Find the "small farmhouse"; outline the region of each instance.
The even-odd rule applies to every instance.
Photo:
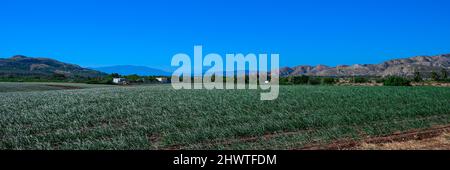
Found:
[[[168,83],[169,82],[167,78],[163,77],[158,77],[155,79],[161,83]]]
[[[113,78],[113,83],[116,84],[128,84],[128,83],[127,79],[123,78]]]

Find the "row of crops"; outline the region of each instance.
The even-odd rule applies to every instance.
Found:
[[[279,99],[272,101],[259,101],[260,92],[255,90],[173,90],[169,85],[150,85],[143,86],[95,88],[72,90],[0,93],[0,148],[5,149],[287,149],[300,148],[313,143],[326,143],[342,139],[357,139],[388,134],[395,132],[450,124],[450,88],[430,87],[363,87],[341,86],[281,86]]]

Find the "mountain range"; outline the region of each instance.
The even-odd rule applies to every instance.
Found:
[[[20,55],[17,55],[10,58],[0,58],[0,77],[17,76],[45,76],[43,77],[53,76],[56,74],[60,75],[64,75],[66,77],[81,77],[85,78],[90,77],[101,77],[106,75],[105,73],[81,67],[77,65],[73,64],[64,63],[53,59],[45,58],[33,58]]]
[[[322,65],[313,66],[307,65],[301,65],[293,67],[283,67],[279,69],[281,77],[302,75],[317,76],[388,76],[392,75],[403,76],[413,76],[415,72],[419,72],[424,76],[428,76],[432,71],[439,72],[443,69],[450,71],[450,54],[430,56],[419,56],[408,58],[390,60],[377,64],[363,64],[330,66]],[[169,76],[172,74],[162,70],[141,66],[134,66],[128,65],[92,68],[84,68],[74,64],[70,64],[47,58],[33,58],[19,55],[4,59],[0,58],[0,77],[13,76],[51,76],[55,74],[61,74],[67,77],[101,77],[107,74],[116,73],[123,75],[137,74],[143,76]]]
[[[284,67],[280,68],[280,76],[294,76],[298,75],[321,76],[382,76],[382,77],[394,75],[399,76],[413,76],[415,72],[419,72],[425,76],[429,76],[432,71],[439,72],[443,69],[450,70],[450,54],[444,54],[446,55],[428,56],[418,56],[409,58],[397,59],[390,60],[377,64],[366,64],[344,65],[339,65],[335,67],[332,67],[324,65],[311,66],[309,65],[301,65],[293,67]]]

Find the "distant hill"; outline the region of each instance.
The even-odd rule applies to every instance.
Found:
[[[395,59],[376,64],[367,64],[341,65],[334,67],[323,65],[312,66],[308,65],[301,65],[293,67],[284,67],[280,68],[280,76],[294,76],[298,75],[321,76],[387,76],[391,75],[404,76],[413,76],[415,72],[419,72],[424,76],[428,76],[432,71],[439,72],[443,69],[450,71],[450,53],[445,55],[429,56],[419,56],[401,59]],[[45,58],[34,58],[18,55],[13,57],[4,59],[0,57],[0,77],[17,76],[52,76],[56,74],[68,77],[80,77],[84,78],[91,77],[100,77],[113,73],[118,73],[122,75],[128,75],[135,74],[143,76],[169,76],[172,74],[162,70],[141,66],[122,65],[116,66],[92,68],[83,68],[77,65],[65,63],[53,59]],[[203,72],[207,72],[208,68],[203,68]]]
[[[324,65],[311,66],[307,65],[302,65],[294,67],[286,67],[280,68],[280,75],[283,76],[308,75],[311,76],[384,76],[388,76],[392,75],[401,76],[413,76],[415,72],[419,72],[425,76],[429,76],[432,71],[439,72],[443,69],[450,71],[450,53],[445,55],[429,56],[420,56],[408,58],[400,59],[389,60],[379,64],[364,64],[346,65],[342,65],[334,67],[331,67]]]
[[[161,70],[148,67],[144,66],[121,65],[120,65],[117,66],[101,67],[92,68],[92,69],[110,74],[113,73],[117,73],[121,75],[127,75],[136,74],[142,76],[169,76],[172,74],[171,73]]]
[[[66,77],[77,77],[82,78],[97,77],[101,77],[107,75],[101,72],[81,67],[77,65],[65,63],[53,59],[45,58],[33,58],[19,55],[9,58],[0,58],[0,77],[17,76],[46,76],[63,75]]]

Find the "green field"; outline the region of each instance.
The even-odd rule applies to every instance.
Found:
[[[326,144],[332,141],[344,139],[355,139],[390,134],[394,132],[450,124],[450,88],[434,87],[364,87],[342,86],[281,86],[279,99],[272,101],[259,101],[260,91],[248,90],[173,90],[170,85],[129,86],[125,87],[88,85],[89,88],[78,89],[23,92],[14,92],[9,83],[9,92],[0,93],[0,149],[7,149],[298,149],[313,143]],[[8,86],[0,84],[0,88]]]
[[[110,85],[95,85],[76,83],[59,83],[39,82],[23,82],[19,83],[15,82],[0,82],[0,93],[5,92],[22,92],[39,91],[56,90],[75,89],[92,88],[109,87],[113,87]]]

